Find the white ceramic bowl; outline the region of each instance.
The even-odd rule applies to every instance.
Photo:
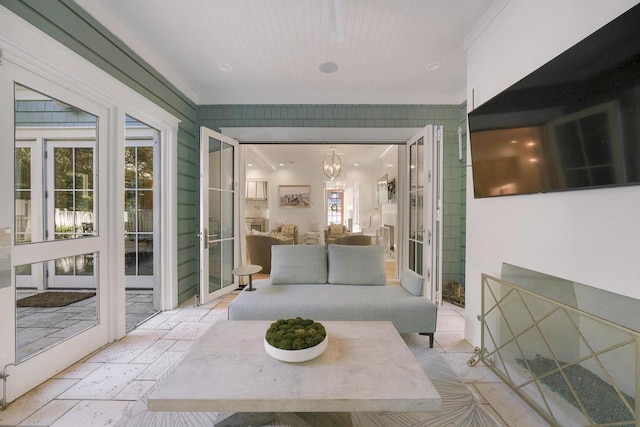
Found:
[[[267,353],[272,357],[278,360],[286,362],[302,362],[314,359],[322,354],[326,350],[328,343],[328,333],[322,342],[313,347],[300,350],[284,350],[274,347],[267,342],[266,337],[264,340],[264,347]]]

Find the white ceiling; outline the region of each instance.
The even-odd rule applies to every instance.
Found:
[[[241,104],[318,103],[323,104],[358,103],[424,104],[456,104],[465,100],[466,68],[464,37],[495,0],[98,0],[74,0],[134,50],[197,104]],[[339,70],[332,74],[322,74],[318,67],[327,60],[338,64]],[[234,71],[224,72],[218,66],[222,63],[230,64]],[[436,62],[440,64],[438,69],[429,72],[428,65]]]
[[[330,147],[336,147],[335,153],[340,157],[344,169],[357,167],[381,169],[397,167],[397,145],[370,145],[360,144],[356,145],[338,144],[329,145],[323,144],[262,144],[258,145],[250,145],[246,153],[246,165],[269,171],[316,164],[319,170],[325,156],[330,154]]]

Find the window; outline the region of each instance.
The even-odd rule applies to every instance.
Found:
[[[344,192],[336,190],[327,190],[327,224],[335,223],[336,224],[343,224],[344,216],[343,208],[344,200]]]

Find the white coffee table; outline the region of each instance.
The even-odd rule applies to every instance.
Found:
[[[261,417],[275,412],[298,413],[344,413],[344,422],[350,412],[388,411],[417,412],[437,410],[441,409],[441,397],[391,322],[344,322],[322,321],[329,336],[328,349],[318,358],[303,363],[288,363],[275,360],[264,351],[263,342],[265,332],[272,321],[224,321],[216,324],[203,336],[167,379],[148,399],[148,410],[153,411],[209,411],[238,413],[218,425],[240,425],[250,423],[250,418]],[[334,421],[337,414],[331,414]]]

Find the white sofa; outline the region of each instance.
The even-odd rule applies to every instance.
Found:
[[[256,292],[241,292],[230,305],[228,311],[228,320],[275,320],[300,316],[318,321],[391,321],[400,333],[415,332],[429,336],[431,348],[436,327],[437,306],[423,295],[423,278],[410,270],[403,271],[400,283],[387,283],[385,270],[384,249],[380,246],[315,245],[272,246],[271,278],[252,281]]]

